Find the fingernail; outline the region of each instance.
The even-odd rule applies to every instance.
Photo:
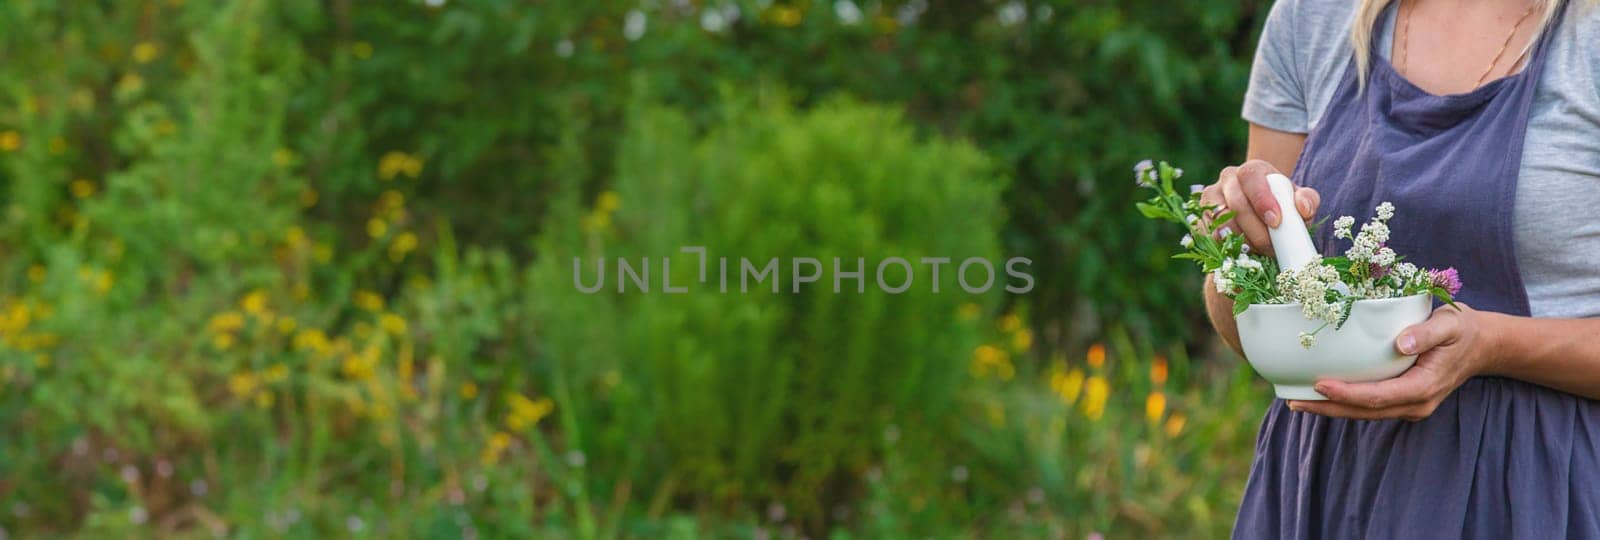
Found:
[[[1297,412],[1302,411],[1302,406],[1297,402],[1292,401],[1288,403],[1288,407],[1291,411],[1295,411]]]
[[[1279,223],[1277,212],[1272,210],[1268,210],[1263,214],[1264,222],[1271,227],[1277,227]]]
[[[1310,212],[1310,205],[1308,200],[1302,197],[1296,199],[1296,204],[1297,208],[1302,215],[1309,214]]]
[[[1409,334],[1399,338],[1398,343],[1398,347],[1402,353],[1410,355],[1414,353],[1416,346],[1416,340]]]
[[[1324,384],[1315,384],[1314,387],[1314,391],[1325,396],[1327,395],[1328,391],[1328,385]]]

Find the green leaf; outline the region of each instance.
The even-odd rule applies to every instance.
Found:
[[[1453,300],[1453,298],[1446,289],[1439,287],[1432,287],[1430,290],[1431,295],[1438,299],[1442,302],[1454,308],[1460,309]]]
[[[1214,218],[1211,223],[1212,230],[1215,230],[1228,223],[1231,222],[1236,215],[1236,211],[1230,210],[1219,215]]]
[[[1340,329],[1349,318],[1353,310],[1354,301],[1347,300],[1343,304],[1342,312],[1337,322],[1334,326],[1336,330]]]
[[[1147,218],[1154,219],[1173,220],[1174,217],[1168,209],[1144,202],[1140,202],[1135,205],[1142,215]]]

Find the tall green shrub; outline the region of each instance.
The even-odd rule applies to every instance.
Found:
[[[603,489],[628,480],[639,495],[717,507],[763,501],[781,503],[798,518],[818,520],[836,503],[853,497],[885,429],[892,425],[919,426],[918,433],[936,432],[950,421],[958,388],[966,378],[966,361],[977,342],[976,314],[1000,292],[1006,276],[996,247],[1001,183],[989,161],[967,144],[916,138],[900,114],[889,108],[838,102],[802,114],[770,99],[764,106],[729,105],[705,134],[697,134],[678,111],[655,108],[635,110],[620,146],[615,191],[602,194],[595,208],[572,223],[552,224],[532,285],[542,352],[535,362],[549,369],[569,446],[584,451],[593,470],[590,486]],[[938,294],[922,257],[985,257],[997,266],[996,286],[987,294],[971,295],[959,288],[954,264],[942,267]],[[741,256],[758,266],[779,258],[780,293],[763,284],[740,293],[735,268],[729,268],[729,292],[720,292],[718,260],[725,255],[733,266]],[[894,255],[914,261],[913,287],[902,294],[887,294],[874,283],[877,261]],[[615,261],[620,256],[636,267],[650,257],[652,290],[618,292]],[[823,260],[823,279],[793,294],[791,260],[801,256]],[[833,293],[833,256],[849,271],[865,256],[865,294],[850,280]],[[592,285],[598,257],[607,259],[606,287],[593,295],[580,292],[574,281],[574,257],[582,261],[582,282]],[[662,257],[669,258],[674,285],[689,285],[687,294],[665,294],[660,287]],[[708,283],[698,283],[698,256],[679,252],[686,245],[708,249]],[[885,275],[892,285],[902,273],[896,268]]]

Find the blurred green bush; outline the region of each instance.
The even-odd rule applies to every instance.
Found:
[[[18,0],[0,6],[0,386],[0,530],[19,535],[134,536],[137,532],[258,535],[501,536],[842,535],[1218,535],[1227,529],[1264,393],[1233,365],[1189,368],[1188,354],[1205,350],[1191,278],[1166,259],[1166,238],[1132,212],[1128,163],[1152,153],[1207,171],[1241,154],[1236,109],[1262,2],[1084,4],[1072,2],[629,2],[256,0],[77,3]],[[707,245],[711,256],[779,257],[1030,256],[1038,286],[1031,294],[579,294],[571,283],[571,257],[672,257],[675,281],[699,262],[680,246]]]
[[[581,229],[553,222],[529,287],[541,349],[534,368],[548,373],[571,433],[584,436],[566,441],[595,460],[627,464],[638,472],[623,470],[640,494],[726,508],[753,502],[783,504],[800,523],[822,524],[831,506],[854,499],[860,474],[877,458],[875,436],[890,424],[920,435],[949,430],[969,351],[979,344],[977,322],[1001,288],[976,296],[958,288],[955,265],[945,265],[935,294],[929,266],[914,261],[910,290],[892,295],[876,283],[875,268],[884,257],[985,258],[998,266],[999,181],[987,159],[968,145],[918,141],[894,109],[834,103],[800,115],[773,98],[725,106],[703,138],[675,110],[634,109],[619,147],[615,190],[602,193],[591,212],[581,217],[555,213],[557,221],[584,223]],[[651,268],[649,292],[619,290],[618,258]],[[741,293],[745,264],[761,267],[776,259],[777,275]],[[812,284],[795,283],[794,258],[820,259],[822,279]],[[707,248],[707,282],[697,282],[699,256],[679,250],[688,244]],[[603,267],[602,291],[582,293],[573,280],[591,281]],[[834,295],[836,257],[839,271],[861,270],[860,279],[845,279]],[[664,267],[687,294],[665,293]],[[721,260],[727,260],[727,293],[721,290]],[[899,269],[885,272],[891,287],[905,274]]]

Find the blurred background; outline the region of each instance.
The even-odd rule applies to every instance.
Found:
[[[1187,168],[1196,183],[1243,155],[1244,124],[1237,117],[1254,42],[1269,1],[681,0],[528,1],[182,0],[80,1],[6,0],[0,16],[0,538],[50,536],[573,538],[1219,537],[1229,531],[1269,390],[1207,333],[1195,270],[1169,258],[1179,233],[1138,217],[1131,165],[1150,156]],[[1036,286],[1029,294],[962,294],[946,269],[944,292],[752,294],[580,294],[573,285],[572,258],[673,257],[677,269],[695,268],[689,245],[707,246],[712,257],[1031,257]]]

